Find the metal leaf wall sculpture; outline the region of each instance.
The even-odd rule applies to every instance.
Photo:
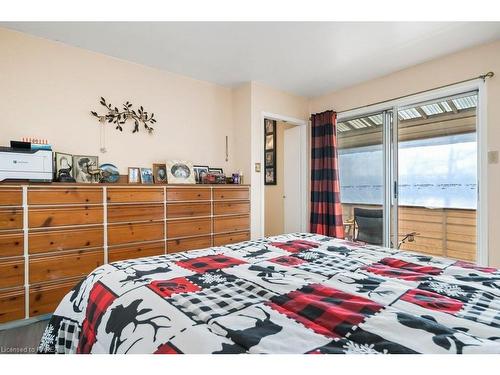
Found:
[[[142,123],[145,129],[150,133],[152,133],[154,129],[149,125],[156,123],[156,119],[154,117],[154,113],[150,114],[144,110],[143,106],[141,106],[136,110],[132,109],[132,105],[128,100],[123,106],[123,110],[121,111],[117,108],[107,103],[105,99],[102,96],[99,103],[108,109],[108,113],[104,115],[99,115],[96,111],[91,111],[91,114],[99,119],[103,124],[106,122],[115,124],[117,130],[123,131],[122,125],[126,123],[128,119],[134,121],[134,127],[132,133],[138,132],[140,124]]]

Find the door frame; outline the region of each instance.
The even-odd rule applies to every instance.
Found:
[[[478,92],[478,103],[476,109],[477,159],[477,203],[476,236],[477,240],[476,263],[483,266],[488,265],[488,171],[487,122],[487,88],[484,79],[473,80],[413,95],[409,95],[404,97],[377,104],[337,113],[338,122],[376,112],[391,111],[397,114],[397,109],[409,105],[474,91]],[[397,201],[394,196],[394,185],[397,181],[397,170],[393,163],[390,171],[383,171],[387,175],[392,176],[390,184],[390,193],[392,210]],[[397,135],[397,124],[398,116],[393,116],[392,133],[390,138],[392,139],[391,152],[395,152],[394,142]],[[390,180],[386,178],[386,183]]]
[[[300,126],[300,165],[298,169],[300,185],[300,191],[299,195],[300,199],[300,221],[301,225],[300,232],[307,232],[307,182],[308,178],[307,163],[307,136],[308,122],[300,119],[268,112],[261,112],[260,121],[262,128],[264,127],[264,120],[268,119],[285,122],[292,125]],[[264,162],[261,165],[261,176],[259,184],[261,185],[261,219],[258,228],[261,235],[259,237],[264,237],[265,221],[265,173]],[[263,131],[260,131],[260,146],[261,154],[264,155],[264,137],[262,137]]]

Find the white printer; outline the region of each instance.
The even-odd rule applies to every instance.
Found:
[[[22,179],[40,182],[51,182],[53,178],[53,168],[52,151],[41,149],[37,150],[18,148],[0,147],[0,181],[3,181],[7,179]]]

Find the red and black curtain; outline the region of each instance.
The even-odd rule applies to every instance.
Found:
[[[312,233],[322,234],[328,236],[340,238],[344,238],[344,231],[342,215],[342,209],[340,201],[340,188],[338,166],[337,141],[336,136],[336,113],[333,111],[327,111],[322,113],[312,115],[312,130],[311,147],[312,151],[311,160],[311,206],[310,229]]]

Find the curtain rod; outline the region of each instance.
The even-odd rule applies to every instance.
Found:
[[[396,100],[401,99],[412,96],[447,87],[467,82],[479,79],[486,81],[486,78],[490,78],[494,76],[495,72],[490,71],[484,74],[471,78],[444,85],[421,91],[410,94],[405,95],[389,99],[356,107],[347,109],[340,112],[346,112],[359,109],[366,107],[377,105]],[[311,116],[308,120],[312,120]]]

